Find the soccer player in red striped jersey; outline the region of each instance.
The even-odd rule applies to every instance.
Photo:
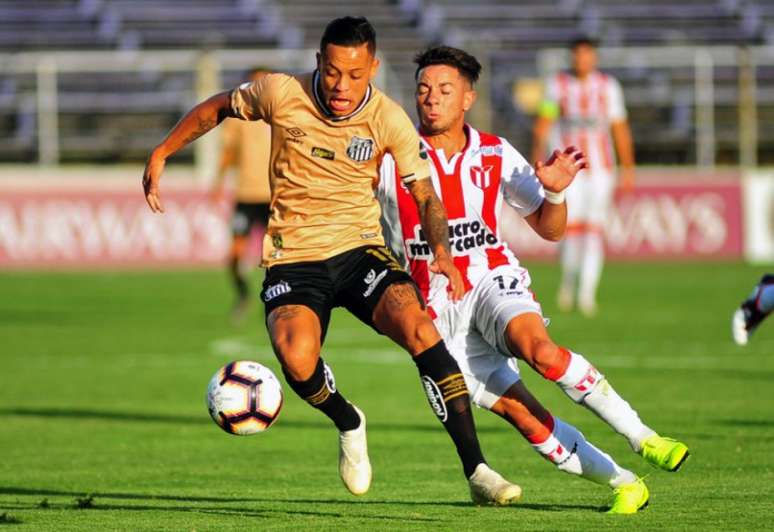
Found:
[[[530,289],[530,276],[500,237],[499,217],[503,208],[514,208],[541,237],[556,241],[564,234],[566,223],[565,190],[586,163],[582,153],[574,148],[554,152],[546,163],[538,162],[535,169],[502,137],[479,131],[465,123],[465,113],[475,102],[474,84],[482,68],[476,59],[460,49],[437,46],[418,55],[416,102],[419,116],[421,143],[431,163],[433,185],[447,210],[452,259],[462,274],[466,294],[457,303],[448,296],[449,282],[429,269],[430,254],[417,211],[389,156],[382,161],[377,195],[382,205],[386,241],[408,266],[449,349],[463,372],[473,402],[505,418],[529,441],[535,450],[561,469],[615,489],[612,513],[634,513],[648,501],[648,489],[633,473],[618,466],[612,458],[589,443],[578,430],[549,413],[522,384],[515,358],[520,358],[547,379],[555,382],[572,400],[590,409],[628,439],[633,448],[654,465],[676,471],[689,452],[684,444],[658,436],[616,392],[602,374],[581,355],[556,345],[547,333],[541,308]]]
[[[558,295],[558,303],[561,310],[569,311],[576,305],[585,316],[593,316],[597,309],[597,291],[604,263],[604,230],[616,182],[616,167],[613,146],[620,161],[618,184],[621,192],[630,192],[634,183],[634,151],[621,86],[615,78],[597,70],[597,55],[593,41],[587,38],[578,38],[572,44],[572,72],[561,72],[546,81],[545,96],[534,127],[532,161],[541,160],[550,149],[570,145],[578,146],[587,157],[588,167],[581,172],[567,190],[568,204],[568,222],[566,234],[561,246],[562,277]]]

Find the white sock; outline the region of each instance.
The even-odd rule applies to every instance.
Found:
[[[604,242],[601,234],[595,231],[584,234],[582,256],[580,265],[579,282],[579,305],[591,308],[596,307],[596,295],[603,267],[604,259]]]
[[[609,425],[617,432],[627,438],[634,451],[639,452],[642,440],[656,433],[641,421],[636,411],[614,390],[605,377],[582,356],[576,353],[569,352],[571,358],[567,370],[556,382],[565,393],[576,402],[583,404]]]
[[[545,458],[553,463],[559,469],[567,473],[579,476],[596,483],[616,488],[622,485],[636,481],[636,475],[625,469],[620,468],[611,457],[594,446],[586,440],[583,434],[574,427],[554,417],[554,429],[545,441],[537,443],[531,443],[532,447]]]

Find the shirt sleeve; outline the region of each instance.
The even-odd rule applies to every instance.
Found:
[[[533,213],[542,205],[545,195],[543,188],[536,176],[534,170],[524,157],[512,146],[504,141],[503,160],[503,174],[501,184],[505,202],[516,210],[520,216],[525,217]]]
[[[387,124],[386,151],[391,154],[403,183],[408,184],[414,181],[429,178],[430,170],[427,153],[420,141],[419,137],[413,124],[402,108],[395,104],[392,109],[388,112],[389,116]]]
[[[619,122],[627,119],[627,114],[624,101],[623,91],[619,82],[614,78],[608,76],[608,95],[607,99],[608,105],[607,114],[611,122]]]
[[[282,93],[282,87],[289,77],[283,74],[268,74],[255,81],[244,83],[232,90],[230,97],[231,108],[235,116],[243,120],[264,120],[269,123],[271,118],[277,96]]]

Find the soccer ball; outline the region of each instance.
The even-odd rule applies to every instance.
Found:
[[[283,395],[281,385],[272,371],[266,367],[254,361],[234,361],[218,370],[209,382],[207,394],[207,404],[209,412],[215,423],[228,433],[238,435],[249,435],[265,431],[276,421],[283,403]]]

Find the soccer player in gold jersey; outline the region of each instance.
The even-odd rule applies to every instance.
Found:
[[[509,504],[521,498],[521,490],[487,466],[479,446],[464,378],[440,337],[410,276],[405,272],[384,246],[374,188],[378,180],[378,164],[387,152],[392,156],[404,185],[417,203],[424,235],[435,257],[428,268],[449,278],[452,297],[459,300],[463,291],[462,280],[450,257],[446,214],[429,178],[430,169],[413,124],[403,110],[370,83],[378,69],[374,27],[363,17],[343,17],[329,22],[321,39],[315,72],[297,77],[274,73],[204,101],[187,113],[150,155],[143,178],[146,200],[153,212],[163,212],[158,184],[167,158],[229,117],[266,121],[272,128],[270,165],[271,215],[262,253],[267,270],[262,293],[269,335],[289,386],[309,404],[325,413],[339,429],[339,474],[351,494],[365,494],[371,483],[371,467],[367,452],[365,416],[336,390],[331,369],[321,360],[320,353],[332,308],[341,306],[406,349],[417,366],[431,406],[455,444],[475,503]]]

